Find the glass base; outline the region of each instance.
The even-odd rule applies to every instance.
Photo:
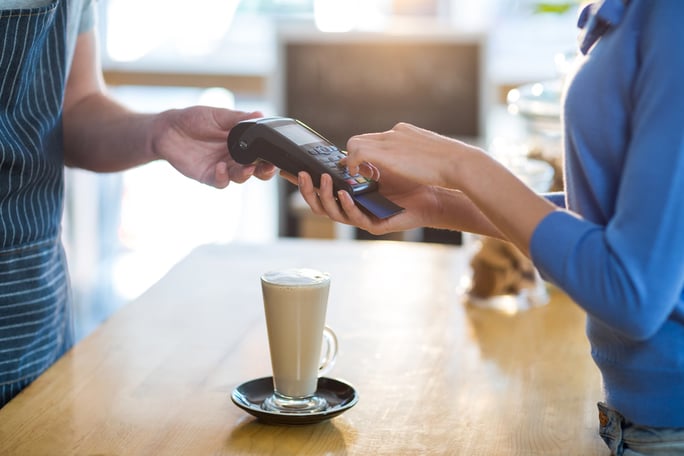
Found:
[[[303,414],[319,412],[328,408],[328,402],[323,398],[315,395],[303,398],[293,398],[285,396],[276,392],[264,400],[262,407],[264,410],[276,412],[294,414],[301,413]]]

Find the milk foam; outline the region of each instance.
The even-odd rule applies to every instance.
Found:
[[[263,274],[262,279],[263,281],[273,285],[290,287],[324,285],[328,283],[330,278],[329,274],[312,269],[304,268],[290,268],[292,269],[276,270],[267,272]]]

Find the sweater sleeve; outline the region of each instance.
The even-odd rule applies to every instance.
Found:
[[[560,209],[544,218],[534,231],[530,246],[532,258],[543,276],[563,289],[591,315],[632,339],[643,340],[656,333],[673,312],[683,313],[682,292],[684,285],[684,121],[684,32],[680,23],[684,10],[684,1],[652,2],[652,9],[641,32],[638,54],[639,61],[633,82],[629,132],[630,136],[621,166],[614,204],[609,220],[604,224],[593,223],[576,214]],[[604,134],[612,127],[606,123]]]
[[[566,206],[565,197],[565,193],[561,192],[551,192],[543,194],[546,199],[556,206],[560,208],[565,208]]]

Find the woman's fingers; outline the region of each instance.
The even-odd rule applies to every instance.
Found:
[[[297,178],[297,184],[301,194],[314,213],[318,215],[327,215],[321,203],[316,189],[313,184],[312,180],[308,173],[304,172],[299,172]]]
[[[340,191],[338,194],[338,200],[346,219],[345,223],[356,226],[372,233],[373,220],[369,215],[362,211],[352,198],[350,194],[344,191]]]
[[[321,177],[320,187],[318,195],[322,206],[326,214],[331,218],[339,222],[348,223],[346,214],[342,210],[337,200],[334,192],[332,179],[330,175],[324,173]]]
[[[331,177],[326,174],[321,176],[320,189],[315,189],[311,178],[305,171],[298,174],[298,184],[300,192],[307,203],[315,214],[329,217],[331,220],[342,223],[354,225],[363,228],[372,226],[372,221],[370,217],[360,209],[348,192],[342,190],[335,194]]]

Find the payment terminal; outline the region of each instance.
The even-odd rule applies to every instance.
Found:
[[[320,187],[320,176],[325,172],[332,177],[335,193],[339,190],[346,190],[360,207],[379,218],[386,218],[401,212],[402,208],[380,194],[378,190],[378,183],[359,174],[351,176],[345,167],[338,163],[347,154],[299,120],[283,117],[266,117],[242,121],[232,128],[227,139],[229,150],[233,159],[242,164],[249,164],[259,159],[266,161],[295,176],[302,170],[310,174],[316,187]]]

